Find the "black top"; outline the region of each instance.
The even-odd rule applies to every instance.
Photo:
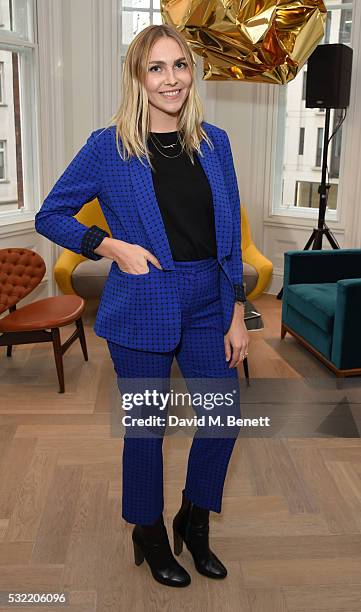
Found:
[[[181,150],[177,131],[163,133],[151,132],[148,141],[151,161],[155,169],[152,174],[154,188],[171,250],[173,259],[177,261],[187,261],[217,257],[217,250],[212,192],[207,177],[195,152],[193,165],[186,152]],[[160,145],[176,144],[172,147],[164,148]],[[163,153],[170,157],[164,157],[159,151]]]

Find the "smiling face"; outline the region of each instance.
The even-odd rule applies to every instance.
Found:
[[[150,119],[150,131],[177,131],[177,117],[188,95],[192,82],[192,75],[183,51],[177,41],[168,36],[159,38],[154,44],[149,55],[145,83],[148,98]]]

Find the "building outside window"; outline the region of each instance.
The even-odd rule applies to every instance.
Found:
[[[0,140],[0,181],[2,181],[6,179],[6,141],[4,140]]]
[[[136,35],[146,27],[154,24],[158,25],[163,24],[160,11],[160,0],[120,0],[119,5],[120,9],[121,35],[121,71],[123,66],[125,56],[129,45]]]
[[[298,153],[299,155],[303,155],[304,154],[304,150],[305,132],[305,128],[303,127],[300,128],[299,143],[299,149]]]
[[[316,153],[316,157],[315,166],[320,168],[322,159],[323,144],[324,132],[324,128],[320,127],[322,128],[317,128],[317,134]]]
[[[5,103],[5,89],[4,70],[4,62],[2,61],[0,61],[0,105],[6,104]]]

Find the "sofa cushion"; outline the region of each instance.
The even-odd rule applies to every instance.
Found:
[[[306,318],[312,321],[327,333],[332,333],[336,307],[337,291],[337,283],[319,283],[315,284],[309,283],[304,284],[293,284],[287,286],[287,294],[286,299],[289,304]]]
[[[254,267],[247,263],[243,262],[243,282],[245,283],[246,289],[246,294],[250,294],[256,286],[258,281],[258,273],[256,269]]]
[[[80,296],[86,299],[89,298],[99,297],[104,287],[112,262],[109,258],[104,257],[97,261],[88,259],[80,263],[75,269],[72,274],[72,285],[76,293]]]
[[[76,293],[84,298],[88,298],[99,297],[102,291],[112,263],[111,259],[104,257],[100,260],[96,261],[88,259],[80,263],[75,269],[72,274],[72,285]],[[258,274],[255,268],[247,263],[243,263],[243,279],[245,283],[247,295],[253,290],[258,281]]]

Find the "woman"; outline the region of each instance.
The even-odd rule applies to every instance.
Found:
[[[225,131],[202,120],[201,104],[194,80],[194,58],[183,37],[170,25],[153,25],[143,30],[131,43],[124,64],[121,106],[108,127],[93,132],[53,188],[36,217],[36,230],[58,244],[94,260],[106,257],[113,261],[101,298],[94,329],[97,334],[106,339],[121,391],[143,390],[143,379],[159,381],[158,389],[167,388],[172,362],[175,356],[189,389],[195,389],[195,381],[203,381],[208,389],[218,379],[236,393],[235,414],[239,414],[237,366],[247,354],[249,339],[244,321],[239,194],[229,140]],[[146,558],[154,578],[163,584],[176,587],[187,586],[192,579],[172,554],[164,521],[162,436],[132,436],[129,427],[124,437],[122,517],[135,526],[132,533],[136,565]],[[175,554],[180,554],[184,542],[192,555],[198,572],[212,578],[224,578],[228,570],[209,547],[209,510],[220,512],[226,471],[239,429],[231,427],[231,435],[213,438],[206,432],[197,431],[192,443],[181,507],[173,522]],[[98,197],[112,236],[97,226],[87,228],[73,217],[83,204]]]

